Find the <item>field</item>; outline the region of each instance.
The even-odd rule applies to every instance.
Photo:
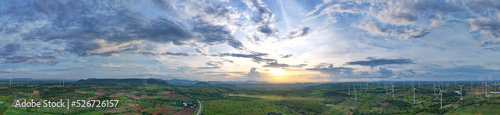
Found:
[[[218,114],[230,114],[257,115],[261,114],[290,115],[300,114],[309,115],[317,114],[332,115],[373,114],[460,114],[498,114],[500,110],[500,94],[487,93],[479,86],[464,88],[462,96],[464,100],[460,100],[459,88],[455,85],[445,85],[441,94],[435,91],[431,82],[415,85],[416,90],[414,94],[409,82],[396,82],[393,95],[392,88],[387,86],[382,82],[356,83],[332,83],[316,85],[301,85],[288,88],[284,87],[292,84],[280,85],[265,84],[267,87],[248,85],[242,85],[237,88],[163,85],[122,83],[118,84],[69,83],[63,86],[53,83],[36,82],[29,85],[23,85],[17,84],[10,88],[0,89],[0,101],[4,102],[0,107],[0,113],[5,114],[123,114],[151,114],[157,112],[163,112],[183,114],[197,114],[199,105],[197,99],[203,103],[201,114],[207,115]],[[37,108],[16,108],[11,106],[14,99],[55,100],[61,99],[80,100],[88,100],[92,99],[103,100],[119,100],[119,106],[110,108],[103,108],[91,107],[81,108],[71,107],[70,109],[41,107]],[[34,94],[34,91],[39,91],[39,94]],[[278,87],[275,90],[269,87]],[[352,89],[356,87],[356,92]],[[496,90],[492,88],[490,92]],[[441,95],[443,96],[441,104]]]

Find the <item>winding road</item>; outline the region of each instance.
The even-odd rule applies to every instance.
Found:
[[[200,115],[200,114],[202,111],[202,104],[200,100],[197,100],[199,104],[199,109],[196,115]]]

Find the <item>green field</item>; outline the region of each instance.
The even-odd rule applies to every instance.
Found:
[[[135,84],[94,84],[68,83],[66,87],[60,87],[55,84],[45,83],[38,83],[37,86],[16,85],[11,88],[0,89],[0,101],[5,101],[0,106],[0,113],[5,114],[120,114],[128,113],[135,114],[148,114],[160,110],[165,109],[177,112],[188,108],[192,108],[199,112],[197,100],[201,100],[203,104],[202,114],[208,115],[217,114],[235,114],[252,115],[265,114],[288,115],[302,114],[307,115],[319,114],[332,115],[369,114],[466,114],[498,114],[500,110],[500,94],[490,94],[486,97],[480,88],[464,92],[463,96],[464,100],[460,100],[460,95],[456,93],[457,87],[447,87],[448,91],[443,91],[443,108],[441,108],[441,100],[440,96],[435,95],[431,83],[424,84],[415,91],[415,103],[413,99],[413,91],[400,83],[395,88],[394,98],[389,88],[387,94],[384,86],[371,83],[367,90],[362,84],[352,83],[332,83],[313,86],[284,88],[283,85],[276,85],[280,89],[274,90],[260,87],[238,88],[208,87],[161,85]],[[91,99],[104,100],[115,99],[119,100],[119,105],[115,108],[108,108],[88,107],[82,108],[70,107],[70,109],[41,107],[37,108],[18,108],[10,107],[14,99],[55,100],[61,99],[80,100]],[[348,85],[357,85],[356,98],[353,91],[345,90]],[[40,91],[39,95],[32,95],[32,91]],[[269,84],[265,86],[276,87]],[[17,94],[22,91],[25,94]],[[187,103],[186,107],[181,103]]]

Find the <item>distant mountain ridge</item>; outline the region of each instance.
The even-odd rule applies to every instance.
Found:
[[[170,85],[167,82],[161,79],[157,79],[151,78],[147,79],[133,78],[125,79],[121,79],[103,78],[89,78],[86,80],[82,79],[76,82],[81,83],[142,83],[151,84],[155,84]]]

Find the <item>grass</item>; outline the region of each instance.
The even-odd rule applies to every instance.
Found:
[[[500,110],[500,104],[482,104],[484,105],[474,104],[476,105],[471,105],[463,107],[458,107],[460,108],[453,109],[446,113],[444,114],[459,115],[470,115],[475,114],[492,115],[496,115],[500,114],[499,112],[498,114],[498,110]]]

